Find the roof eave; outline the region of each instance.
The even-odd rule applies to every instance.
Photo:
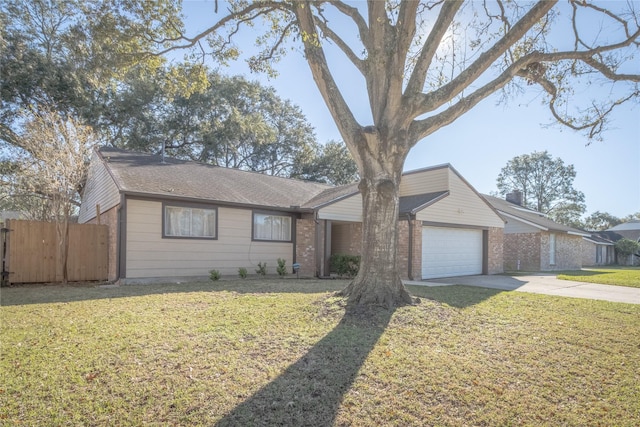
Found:
[[[250,209],[269,210],[296,213],[313,213],[315,210],[308,208],[303,208],[293,205],[288,207],[267,205],[251,203],[244,203],[225,201],[210,199],[206,199],[195,197],[172,195],[157,193],[122,190],[121,194],[127,197],[145,199],[150,199],[192,203],[202,203],[228,207]]]
[[[408,212],[412,215],[415,215],[420,211],[434,204],[450,195],[450,191],[448,190],[442,194],[427,202],[415,208]]]

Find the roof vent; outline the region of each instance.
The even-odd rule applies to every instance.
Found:
[[[510,193],[506,194],[506,201],[513,203],[517,205],[522,206],[522,192],[518,190],[515,190]]]

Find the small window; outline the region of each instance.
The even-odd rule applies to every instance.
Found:
[[[254,212],[253,217],[253,240],[278,241],[291,241],[291,226],[292,222],[290,216],[264,213],[258,213]]]
[[[217,210],[214,208],[205,208],[190,206],[184,206],[164,205],[164,229],[163,237],[188,238],[196,238],[215,239],[217,236]]]
[[[550,234],[549,247],[549,253],[550,265],[555,265],[556,263],[556,235],[552,233]]]

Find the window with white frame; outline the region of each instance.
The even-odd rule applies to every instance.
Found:
[[[198,238],[213,239],[217,238],[217,209],[213,208],[205,208],[193,206],[168,205],[164,205],[164,228],[163,237],[188,238]]]
[[[278,241],[291,241],[291,229],[292,221],[290,216],[256,212],[253,212],[253,240]]]

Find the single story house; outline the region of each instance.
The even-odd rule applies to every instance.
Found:
[[[285,178],[105,147],[93,153],[79,215],[79,223],[98,222],[110,225],[109,278],[127,283],[154,280],[205,278],[210,270],[217,269],[224,276],[237,276],[239,267],[253,273],[258,263],[266,261],[268,273],[274,274],[278,258],[285,259],[288,267],[298,262],[300,275],[324,277],[329,275],[329,258],[335,253],[358,254],[361,248],[362,203],[357,184],[335,187],[328,185]],[[499,273],[503,271],[503,219],[449,164],[404,173],[400,187],[399,266],[402,276],[414,280],[448,276]]]
[[[591,233],[589,237],[584,237],[582,242],[583,256],[582,264],[584,267],[593,266],[611,265],[615,263],[615,253],[614,242],[601,236],[597,233]]]
[[[504,270],[509,271],[545,271],[579,269],[583,266],[583,238],[590,238],[590,233],[554,222],[541,213],[521,206],[521,195],[517,192],[507,195],[507,200],[491,196],[485,195],[485,199],[499,212],[506,222],[504,230]]]

